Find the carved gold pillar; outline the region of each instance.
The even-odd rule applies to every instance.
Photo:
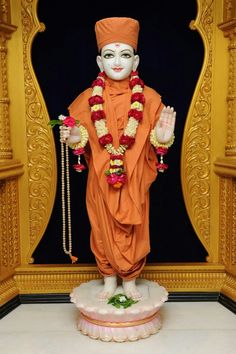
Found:
[[[12,159],[12,151],[10,139],[9,107],[8,86],[7,67],[7,42],[10,38],[12,33],[16,30],[16,27],[10,24],[10,9],[8,1],[1,0],[0,5],[0,160]]]
[[[224,0],[223,22],[218,25],[219,29],[223,31],[224,37],[228,39],[228,90],[226,99],[227,107],[227,120],[225,148],[225,156],[218,156],[214,164],[215,166],[215,171],[219,176],[219,188],[220,192],[219,207],[220,222],[219,227],[219,254],[221,263],[225,265],[227,275],[226,280],[222,288],[222,292],[236,301],[236,4],[235,0]]]
[[[228,113],[227,136],[227,140],[225,150],[226,156],[236,156],[236,4],[235,0],[224,0],[224,6],[223,23],[220,24],[219,27],[223,32],[225,37],[229,37],[229,43],[228,47],[229,55],[229,70],[228,93],[227,99],[228,107]]]
[[[11,24],[11,13],[10,2],[5,0],[0,0],[0,305],[2,305],[19,293],[13,278],[15,269],[20,263],[20,238],[19,231],[20,227],[19,214],[19,192],[18,177],[23,174],[22,164],[19,160],[13,159],[13,151],[11,143],[11,129],[9,107],[10,109],[11,99],[14,100],[14,97],[11,98],[9,94],[9,70],[8,45],[13,33],[18,28]]]

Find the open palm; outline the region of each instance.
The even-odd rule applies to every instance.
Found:
[[[175,112],[173,107],[167,106],[168,107],[164,107],[162,111],[159,119],[156,125],[155,132],[156,130],[156,137],[159,143],[165,143],[169,142],[174,132],[176,117],[176,112]]]

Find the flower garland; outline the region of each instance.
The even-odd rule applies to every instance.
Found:
[[[164,172],[167,168],[168,170],[168,165],[164,163],[163,158],[163,156],[167,154],[169,148],[174,142],[175,137],[173,133],[172,137],[168,143],[159,143],[156,136],[156,132],[155,129],[153,129],[150,134],[150,140],[151,144],[155,147],[155,152],[156,150],[157,155],[160,155],[160,162],[157,163],[157,170],[160,172]]]
[[[103,72],[99,73],[98,77],[93,81],[92,86],[93,89],[91,97],[89,99],[89,104],[91,108],[91,119],[93,122],[95,127],[99,142],[107,151],[110,155],[110,167],[105,173],[107,177],[107,182],[115,188],[120,188],[127,182],[127,177],[124,169],[123,158],[124,154],[127,149],[131,148],[134,143],[138,126],[143,117],[143,107],[145,100],[143,93],[144,83],[139,77],[137,71],[132,71],[130,79],[130,87],[132,91],[131,100],[131,106],[128,112],[128,122],[119,140],[119,147],[116,149],[113,145],[113,137],[109,132],[106,123],[106,115],[103,108],[104,99],[103,98],[103,91],[105,87],[105,73]]]

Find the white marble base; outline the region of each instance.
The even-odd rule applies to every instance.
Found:
[[[153,282],[142,279],[138,279],[136,283],[139,291],[142,295],[142,299],[137,303],[126,309],[120,308],[118,309],[112,305],[108,305],[106,301],[100,301],[97,295],[103,288],[103,280],[93,280],[82,284],[74,289],[70,295],[72,301],[79,310],[78,324],[78,329],[84,334],[94,339],[99,339],[105,341],[113,341],[117,342],[134,341],[148,337],[152,334],[157,333],[161,327],[161,322],[159,309],[168,298],[168,293],[166,289]],[[120,285],[114,294],[124,293],[123,289]]]

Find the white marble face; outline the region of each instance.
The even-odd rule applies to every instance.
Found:
[[[101,51],[101,56],[97,56],[97,63],[101,71],[104,71],[107,76],[112,79],[117,81],[125,79],[129,76],[132,70],[136,70],[138,66],[139,62],[139,56],[134,54],[133,48],[129,45],[122,43],[112,43],[104,46]]]

